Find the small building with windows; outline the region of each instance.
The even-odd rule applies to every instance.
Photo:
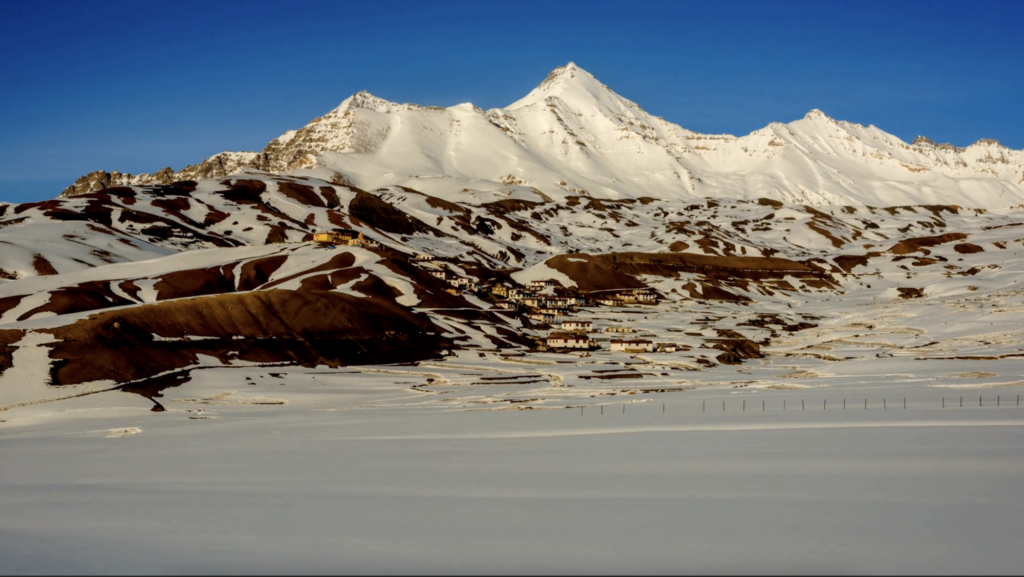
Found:
[[[549,335],[546,340],[547,347],[553,348],[586,349],[590,349],[590,340],[588,336],[584,335],[557,332]]]
[[[532,295],[532,293],[530,290],[523,288],[513,288],[508,290],[508,298],[515,300],[525,298]]]
[[[360,231],[356,237],[348,240],[347,243],[349,246],[364,247],[379,247],[380,243],[378,241],[365,237]]]
[[[556,322],[558,317],[555,315],[538,312],[535,312],[528,315],[529,319],[540,322],[550,324]]]
[[[614,340],[610,341],[610,349],[614,351],[631,353],[652,352],[656,349],[653,342],[645,339],[631,339],[629,340]]]
[[[564,320],[561,325],[562,330],[571,331],[580,331],[587,332],[593,329],[593,322],[588,320],[581,320],[578,319],[574,320]]]
[[[331,244],[348,245],[351,240],[359,238],[362,236],[360,232],[350,229],[336,228],[329,231],[314,233],[313,238],[314,242],[326,244]]]

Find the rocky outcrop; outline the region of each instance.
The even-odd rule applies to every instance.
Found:
[[[73,197],[113,187],[124,186],[130,186],[138,183],[138,177],[130,174],[125,174],[115,171],[111,172],[99,171],[95,171],[77,179],[73,184],[62,191],[59,197],[64,198]],[[171,171],[168,167],[166,171]],[[161,171],[156,174],[164,173]],[[148,177],[151,175],[142,175]]]
[[[196,181],[211,178],[217,178],[236,173],[247,167],[263,170],[268,170],[272,163],[266,153],[244,152],[229,152],[215,155],[196,165],[189,165],[177,173],[168,167],[151,174],[145,173],[134,175],[128,173],[96,171],[81,177],[61,193],[60,197],[67,198],[115,187],[149,185],[165,185],[182,181]]]

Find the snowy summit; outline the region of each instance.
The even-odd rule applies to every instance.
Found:
[[[275,174],[306,174],[370,189],[388,186],[408,186],[455,202],[466,197],[466,192],[495,193],[514,183],[553,198],[581,195],[604,199],[657,198],[765,198],[802,204],[892,206],[912,204],[953,204],[987,209],[1024,204],[1024,153],[985,139],[965,148],[937,144],[922,136],[909,144],[878,128],[834,120],[817,109],[788,124],[774,123],[744,136],[698,134],[645,112],[641,107],[617,94],[572,62],[554,70],[528,95],[506,107],[486,111],[467,103],[448,108],[392,103],[363,91],[344,100],[340,106],[299,129],[284,133],[259,152],[225,152],[176,172],[168,168],[154,174],[90,173],[63,192],[65,197],[113,186],[149,184],[225,176],[247,170]]]

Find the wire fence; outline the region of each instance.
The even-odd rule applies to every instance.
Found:
[[[792,411],[803,412],[810,411],[893,410],[1020,407],[1021,403],[1021,395],[1016,395],[974,396],[938,397],[930,400],[914,399],[909,400],[905,397],[872,399],[868,398],[819,399],[811,400],[773,399],[771,403],[766,399],[747,403],[748,399],[712,401],[701,400],[700,412],[787,412]],[[581,416],[585,414],[585,409],[598,410],[601,415],[605,414],[606,404],[591,406],[578,406]],[[621,403],[620,414],[626,414],[627,406],[643,406],[651,403]],[[673,408],[678,408],[677,404],[661,403],[661,412],[666,413]],[[610,414],[614,414],[614,409],[609,408]],[[693,409],[693,404],[688,404],[689,408]]]

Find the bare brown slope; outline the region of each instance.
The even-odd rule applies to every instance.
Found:
[[[547,261],[548,266],[566,274],[579,285],[580,290],[587,291],[643,287],[643,283],[636,276],[641,275],[652,275],[674,278],[683,272],[703,275],[709,279],[719,281],[755,281],[780,279],[786,276],[819,280],[834,285],[834,280],[825,272],[808,264],[777,257],[732,257],[687,253],[638,253],[626,252],[595,255],[577,253],[557,256]]]
[[[909,254],[915,252],[922,252],[927,255],[930,252],[925,249],[947,243],[966,239],[969,235],[965,233],[946,233],[941,235],[926,237],[909,238],[901,241],[892,246],[890,250],[893,254],[900,255]]]
[[[12,366],[13,352],[19,347],[13,346],[24,337],[25,331],[18,329],[6,329],[0,331],[0,375],[5,370]]]
[[[358,191],[348,207],[350,217],[356,219],[385,232],[407,235],[412,235],[416,233],[431,233],[437,236],[445,236],[444,234],[419,220],[407,214],[393,205],[374,195],[363,191]]]
[[[406,362],[435,357],[451,344],[429,320],[381,297],[360,298],[335,292],[272,290],[169,302],[98,313],[70,325],[46,330],[60,340],[52,346],[51,358],[56,359],[52,376],[53,385],[66,385],[109,379],[119,383],[141,379],[197,364],[199,354],[215,357],[225,363],[237,360],[265,363],[295,363],[303,366],[369,364]],[[153,334],[179,340],[155,340]]]

